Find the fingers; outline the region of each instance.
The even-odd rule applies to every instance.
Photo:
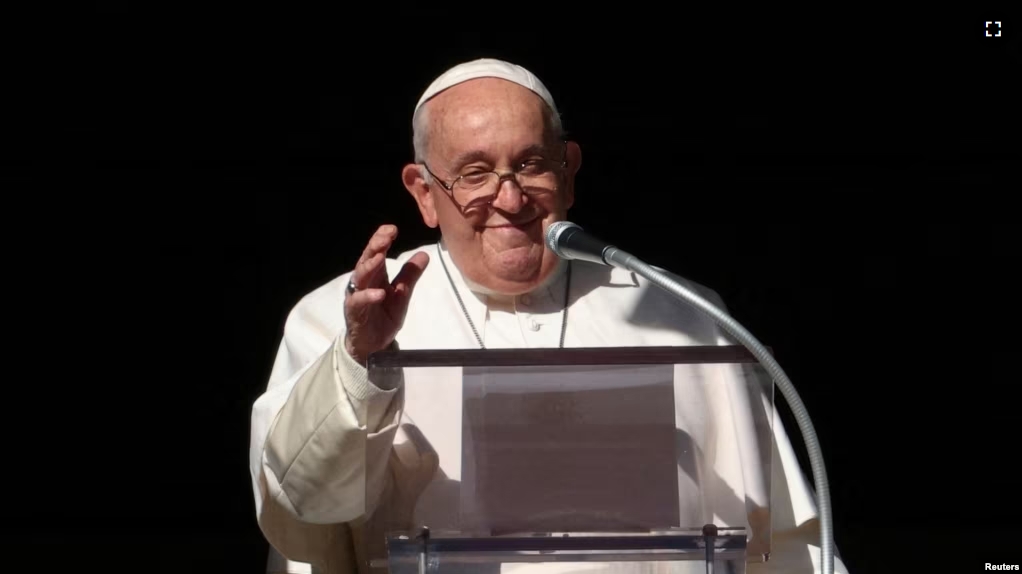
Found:
[[[385,269],[386,254],[397,235],[397,227],[392,225],[382,225],[370,239],[363,253],[355,267],[352,279],[359,290],[380,284],[379,273],[381,269]]]
[[[351,310],[356,311],[370,306],[383,300],[386,295],[385,289],[377,288],[363,290],[357,291],[348,295],[346,299],[346,304]]]
[[[385,269],[385,265],[386,255],[382,253],[377,253],[367,260],[360,261],[357,265],[353,273],[352,280],[355,284],[357,289],[362,290],[379,285],[380,281],[378,279],[381,269]]]
[[[362,259],[369,259],[374,255],[381,252],[385,253],[397,236],[397,227],[393,225],[384,225],[379,228],[370,239],[367,246],[362,255]]]
[[[385,289],[375,288],[373,289],[368,289],[349,294],[344,300],[345,316],[349,330],[353,329],[360,330],[365,327],[372,308],[385,299],[386,294]]]
[[[345,340],[346,349],[354,357],[364,357],[375,350],[378,350],[390,342],[403,325],[413,288],[421,277],[429,261],[429,255],[423,251],[413,255],[402,267],[392,284],[385,283],[376,285],[347,294],[344,304],[345,316],[348,331]],[[366,269],[379,274],[379,268],[385,268],[385,255],[378,252],[361,266]],[[386,270],[380,275],[386,278]]]

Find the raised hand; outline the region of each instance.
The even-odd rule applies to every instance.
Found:
[[[424,252],[415,253],[403,266],[393,281],[388,278],[385,262],[387,253],[397,236],[398,231],[395,225],[382,225],[369,241],[352,274],[352,280],[357,290],[347,295],[343,304],[347,328],[344,345],[351,358],[364,365],[369,355],[386,348],[392,343],[403,324],[414,287],[429,261],[429,256]]]

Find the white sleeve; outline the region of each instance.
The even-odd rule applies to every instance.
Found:
[[[366,369],[354,361],[343,348],[343,333],[331,333],[296,309],[290,314],[266,392],[255,401],[252,414],[250,461],[258,522],[269,543],[288,560],[323,563],[326,554],[345,551],[337,537],[346,537],[347,522],[369,515],[387,480],[387,464],[403,401],[403,384],[391,389],[380,389],[369,382]]]

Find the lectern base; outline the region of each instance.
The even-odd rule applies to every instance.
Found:
[[[710,524],[701,530],[674,530],[643,533],[607,533],[561,532],[487,536],[450,532],[432,532],[427,528],[412,532],[393,533],[387,537],[388,559],[372,561],[373,571],[395,574],[444,574],[456,572],[500,572],[502,564],[531,563],[622,563],[685,562],[694,568],[685,570],[710,574],[744,574],[746,559],[746,531],[742,528],[718,528]],[[695,565],[700,561],[704,564],[703,569]]]

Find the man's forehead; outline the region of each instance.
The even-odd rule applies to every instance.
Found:
[[[430,129],[439,144],[449,152],[466,148],[481,149],[513,148],[517,154],[528,148],[545,145],[550,134],[549,115],[545,104],[537,95],[512,84],[499,85],[491,83],[475,85],[467,83],[440,95],[428,104]]]
[[[457,100],[453,97],[451,103],[446,106],[444,99],[430,102],[430,128],[438,154],[447,161],[460,165],[476,161],[498,161],[507,154],[518,156],[525,154],[542,153],[554,143],[544,103],[536,98],[521,105],[487,99]],[[432,105],[437,105],[434,115]]]

